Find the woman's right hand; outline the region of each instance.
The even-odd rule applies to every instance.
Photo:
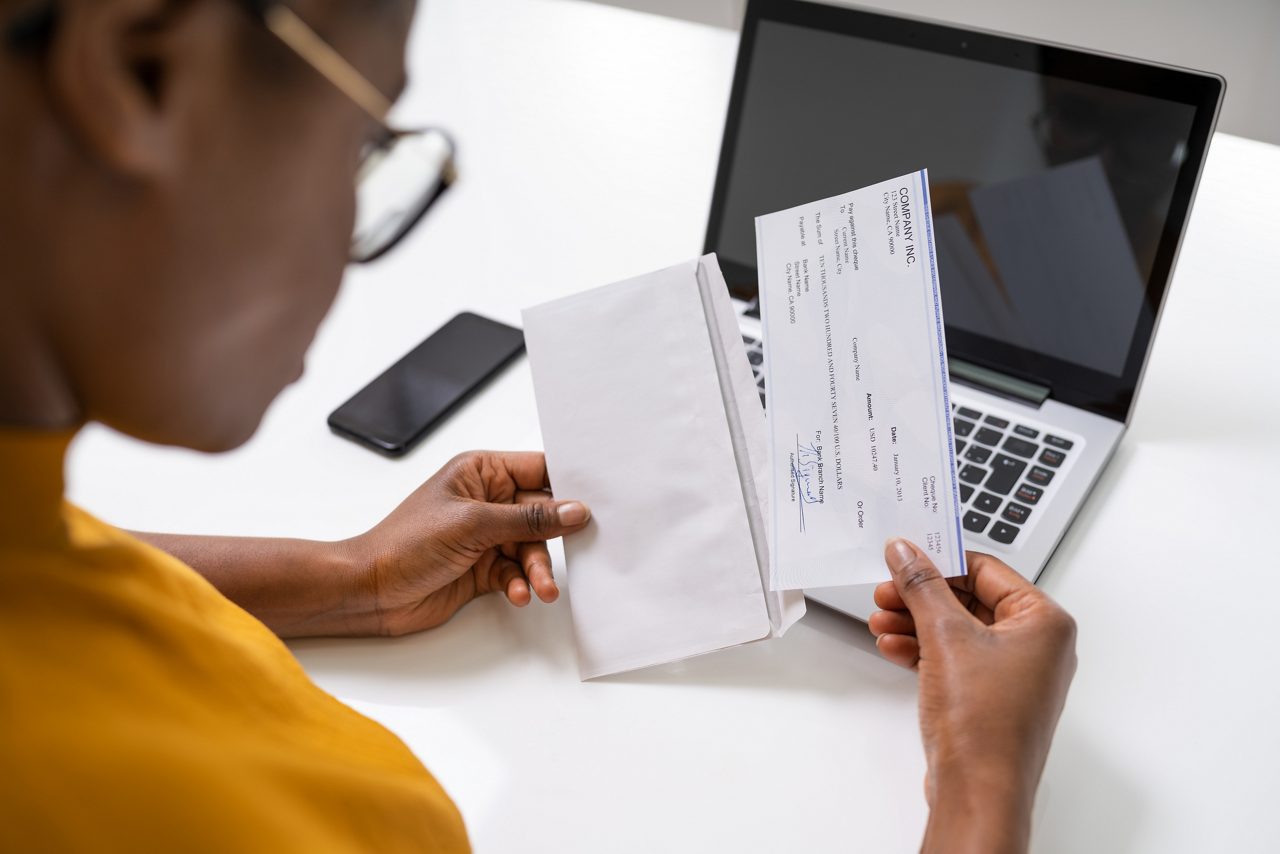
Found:
[[[922,551],[904,540],[890,540],[884,555],[894,580],[881,584],[874,593],[878,610],[868,622],[883,657],[919,673],[919,713],[928,771],[925,789],[931,812],[923,850],[1004,852],[1027,850],[1034,795],[1076,665],[1074,620],[1045,594],[993,556],[969,552],[967,576],[945,580]]]

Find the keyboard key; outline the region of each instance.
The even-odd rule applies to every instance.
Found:
[[[987,462],[992,452],[990,449],[979,445],[973,445],[968,451],[964,458],[976,463],[983,464]]]
[[[965,514],[963,518],[963,526],[966,530],[977,533],[980,533],[985,530],[990,521],[990,517],[976,512],[970,511]]]
[[[1038,461],[1054,468],[1059,467],[1066,457],[1061,451],[1046,448],[1041,454]]]
[[[765,383],[763,376],[757,376],[758,381],[757,384],[760,390],[763,391]]]
[[[752,365],[760,365],[763,361],[763,353],[759,350],[749,350],[747,354],[749,360]]]
[[[992,492],[1002,495],[1008,495],[1021,476],[1028,464],[1024,461],[997,453],[992,464],[993,472],[985,487]]]
[[[984,419],[986,423],[991,424],[992,426],[1003,430],[1009,426],[1009,422],[1006,420],[993,415],[989,415]]]
[[[956,440],[956,452],[958,456],[961,453],[967,445],[967,442],[963,440]]]
[[[1031,512],[1030,508],[1020,504],[1010,502],[1005,508],[1001,517],[1007,521],[1019,524],[1024,524],[1029,517]]]
[[[975,420],[981,418],[981,413],[970,408],[960,407],[958,411],[959,415],[969,419]]]
[[[1004,544],[1011,544],[1017,536],[1020,529],[1012,525],[1007,524],[1003,522],[997,522],[992,528],[988,535],[995,541]]]
[[[1021,436],[1032,439],[1037,438],[1039,434],[1038,430],[1022,425],[1016,425],[1014,428],[1014,432]]]
[[[967,465],[959,471],[959,477],[963,482],[974,485],[980,484],[986,476],[986,470],[973,465]]]
[[[1025,504],[1034,505],[1039,501],[1043,494],[1043,490],[1025,483],[1018,487],[1014,497]]]
[[[1032,466],[1027,476],[1028,481],[1041,487],[1046,486],[1052,481],[1055,473],[1052,471],[1039,466]]]
[[[974,509],[987,513],[995,513],[1003,502],[1002,498],[987,492],[981,492],[973,504]]]
[[[1026,458],[1031,458],[1036,452],[1038,446],[1034,442],[1030,442],[1010,435],[1003,444],[1003,449],[1013,454]]]
[[[977,431],[974,437],[976,441],[980,442],[987,445],[994,446],[999,442],[1002,434],[996,430],[988,428],[982,428]]]
[[[957,436],[966,437],[972,432],[975,423],[957,418],[954,422],[954,430]]]
[[[973,487],[966,484],[960,484],[959,488],[961,504],[967,502],[974,491]]]
[[[760,393],[760,399],[762,406],[766,406],[766,398],[765,394],[762,390]]]
[[[1051,446],[1065,451],[1073,448],[1073,442],[1047,433],[1044,439],[1045,443]]]
[[[759,344],[759,339],[754,338],[750,336],[744,335],[742,337],[745,345],[749,348],[758,344]]]

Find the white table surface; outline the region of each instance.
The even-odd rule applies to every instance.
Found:
[[[581,0],[430,0],[423,7],[411,45],[412,84],[400,116],[449,127],[460,141],[462,180],[409,243],[375,267],[353,271],[309,358],[308,375],[280,398],[251,444],[221,457],[148,447],[92,427],[72,447],[71,498],[116,524],[154,530],[339,538],[364,530],[458,450],[539,446],[528,366],[521,360],[407,459],[390,462],[329,434],[324,418],[332,408],[453,314],[465,308],[515,323],[524,305],[683,261],[700,251],[738,39],[733,32]],[[1280,148],[1220,135],[1215,141],[1132,428],[1042,581],[1080,621],[1080,666],[1039,795],[1034,850],[1180,852],[1273,850],[1279,835],[1280,697],[1274,661],[1280,597],[1276,491],[1280,478],[1280,363],[1273,349],[1280,290]],[[864,626],[817,608],[785,638],[588,685],[578,682],[566,602],[518,611],[494,597],[469,606],[445,628],[401,640],[305,640],[291,645],[317,682],[392,727],[414,748],[459,802],[479,852],[896,852],[916,849],[925,815],[913,676],[878,660]]]

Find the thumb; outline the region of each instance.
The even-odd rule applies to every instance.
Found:
[[[954,594],[949,584],[926,555],[905,539],[895,538],[886,542],[885,559],[897,591],[913,617],[918,633],[927,633],[944,622],[967,613]]]
[[[473,533],[488,547],[507,543],[534,542],[553,538],[582,529],[590,519],[590,510],[580,501],[557,501],[544,498],[526,498],[519,496],[516,503],[507,504],[476,502],[473,514]]]

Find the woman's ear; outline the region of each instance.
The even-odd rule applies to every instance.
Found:
[[[176,72],[173,64],[183,59],[174,30],[199,4],[176,0],[62,0],[46,57],[50,95],[56,115],[66,124],[68,132],[85,157],[121,175],[145,180],[171,172],[179,157],[178,146],[182,138],[171,99],[166,98],[166,88]]]

